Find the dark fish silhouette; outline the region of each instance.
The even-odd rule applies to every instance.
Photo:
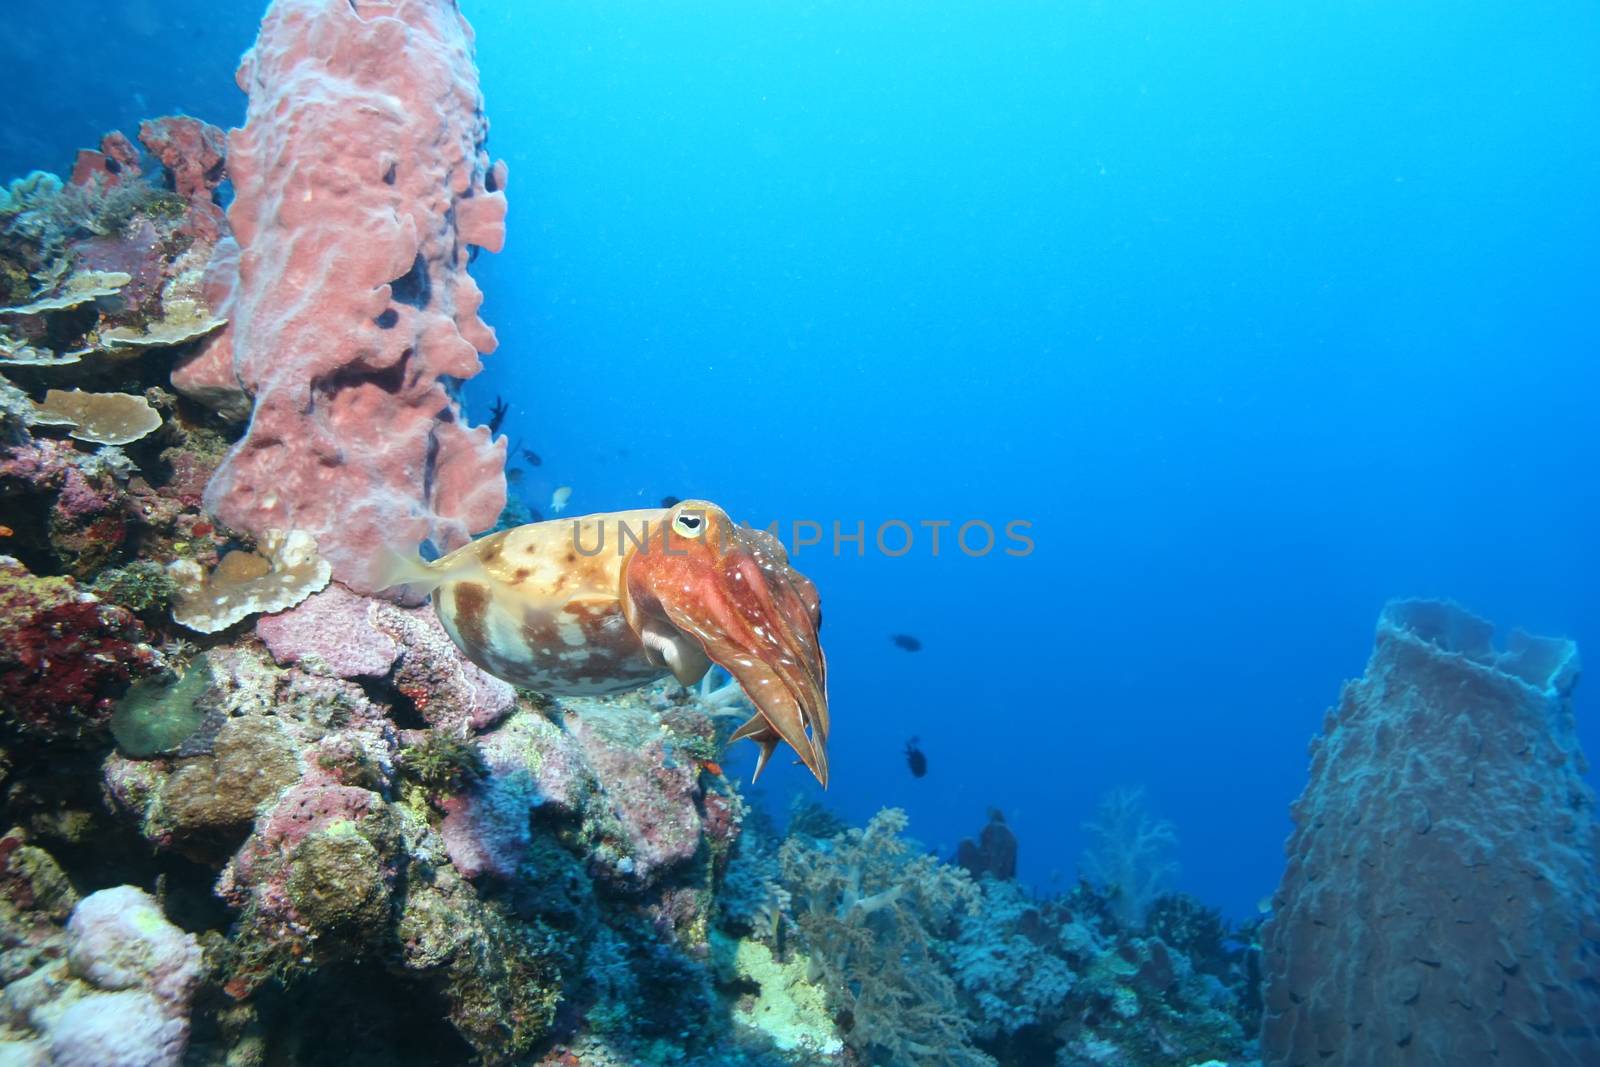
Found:
[[[913,777],[920,778],[924,777],[927,772],[927,759],[924,753],[919,748],[919,738],[913,737],[906,744],[905,753],[908,767]]]
[[[530,449],[522,449],[521,454],[525,461],[532,467],[538,467],[542,465],[542,458],[535,452]]]
[[[521,483],[525,471],[518,467],[513,467],[506,470],[506,477],[509,484],[516,485]]]
[[[899,648],[908,652],[916,652],[921,650],[922,644],[920,640],[913,635],[905,634],[895,634],[891,636],[892,642]]]
[[[491,416],[487,425],[490,432],[491,438],[497,435],[508,413],[508,406],[502,398],[497,396],[495,402],[491,408]]]
[[[667,508],[673,507],[682,502],[680,498],[673,496],[666,496],[661,499],[660,506]]]

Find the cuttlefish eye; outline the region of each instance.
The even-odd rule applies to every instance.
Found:
[[[706,525],[705,514],[701,511],[682,511],[672,519],[672,527],[674,532],[684,537],[697,538],[703,534]]]

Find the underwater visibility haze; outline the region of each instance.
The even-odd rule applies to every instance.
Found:
[[[0,830],[0,1051],[24,1064],[1600,1064],[1600,882],[1593,792],[1600,712],[1578,655],[1600,647],[1600,200],[1600,12],[1580,4],[1032,2],[705,4],[355,0],[20,2],[0,48],[14,81],[0,138]]]

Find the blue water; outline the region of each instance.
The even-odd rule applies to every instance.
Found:
[[[642,4],[563,0],[519,6],[462,0],[476,28],[495,153],[511,163],[509,247],[475,267],[503,345],[466,394],[479,421],[497,394],[513,404],[506,430],[544,459],[515,488],[543,510],[554,487],[571,485],[573,512],[652,504],[665,494],[713,498],[742,520],[866,524],[868,553],[810,546],[795,557],[824,595],[834,721],[830,803],[857,822],[887,803],[908,808],[914,832],[944,853],[1001,807],[1022,841],[1022,876],[1045,890],[1072,884],[1084,820],[1104,789],[1138,783],[1180,833],[1181,887],[1243,916],[1277,883],[1289,804],[1305,783],[1305,748],[1345,679],[1361,673],[1379,606],[1392,595],[1450,595],[1502,625],[1569,635],[1600,655],[1600,435],[1593,427],[1600,391],[1600,9],[1581,4],[981,3]],[[159,31],[138,40],[159,62],[113,63],[129,46],[58,29],[123,17],[78,0],[21,23],[86,57],[41,114],[9,117],[0,150],[5,172],[68,165],[70,150],[142,115],[182,108],[227,125],[243,115],[230,72],[254,34],[252,5],[142,4]],[[1031,523],[1029,555],[930,553],[925,529],[907,556],[884,558],[870,533],[890,519]],[[761,783],[773,809],[819,790],[804,770],[776,764]],[[1600,694],[1579,686],[1580,734],[1600,756]],[[901,752],[918,735],[931,770],[914,780]],[[181,48],[159,30],[165,19],[194,21]],[[748,777],[753,749],[744,744],[729,766]],[[889,642],[900,631],[922,639],[917,654]]]

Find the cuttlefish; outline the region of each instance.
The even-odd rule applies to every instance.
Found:
[[[825,788],[828,782],[826,664],[819,639],[820,601],[814,584],[791,566],[782,544],[769,532],[736,525],[721,508],[704,500],[687,500],[666,508],[623,511],[526,524],[478,539],[432,562],[395,560],[390,583],[429,593],[444,628],[468,659],[505,681],[552,695],[599,695],[624,691],[670,675],[686,687],[699,681],[714,662],[734,676],[757,711],[730,739],[750,739],[759,746],[758,777],[780,740],[789,745]]]

